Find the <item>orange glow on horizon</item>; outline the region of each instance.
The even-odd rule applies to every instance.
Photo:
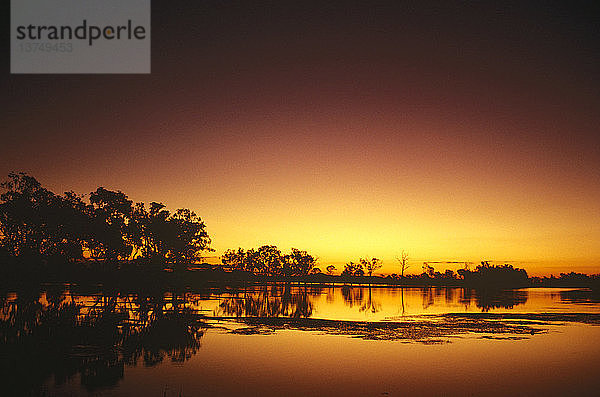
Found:
[[[411,255],[411,272],[419,271],[423,261],[502,261],[525,267],[531,275],[578,271],[600,272],[600,148],[598,136],[600,102],[596,82],[598,61],[594,22],[574,30],[551,19],[533,22],[528,13],[507,25],[494,6],[483,5],[487,19],[474,18],[476,25],[462,24],[475,8],[468,6],[462,11],[384,14],[375,19],[356,20],[344,10],[335,21],[320,14],[311,22],[282,11],[277,20],[270,12],[247,26],[225,16],[197,23],[196,14],[177,14],[182,24],[156,20],[164,33],[153,38],[153,47],[163,49],[153,59],[152,74],[141,76],[7,76],[8,94],[3,98],[5,142],[0,158],[0,176],[13,171],[26,171],[54,192],[91,192],[99,186],[122,191],[135,201],[165,203],[169,209],[190,208],[204,219],[218,256],[226,249],[274,244],[286,251],[293,246],[319,256],[321,264],[341,263],[369,255],[384,259],[383,272],[398,272],[394,257],[404,250]],[[202,51],[178,52],[192,30]],[[532,23],[527,30],[514,29]]]
[[[211,128],[220,132],[218,145],[197,154],[193,136],[201,126],[189,125],[187,131],[192,141],[176,157],[168,145],[157,151],[158,144],[137,148],[142,152],[152,151],[153,155],[136,159],[137,167],[128,171],[124,162],[113,163],[118,167],[95,176],[84,169],[71,173],[58,169],[50,175],[39,169],[30,171],[55,193],[72,189],[78,192],[89,192],[100,186],[124,191],[133,201],[160,201],[172,210],[184,207],[194,210],[205,222],[218,256],[229,248],[250,248],[273,243],[286,252],[292,247],[306,250],[318,257],[321,266],[332,263],[341,271],[345,262],[368,256],[383,258],[384,266],[378,273],[399,273],[395,258],[403,250],[409,252],[411,265],[408,273],[420,273],[423,261],[499,261],[523,267],[534,275],[576,271],[600,273],[600,227],[594,214],[600,213],[597,199],[600,187],[597,183],[583,186],[592,176],[563,161],[560,168],[548,168],[537,159],[508,150],[496,153],[495,144],[481,145],[473,134],[449,141],[442,135],[419,133],[416,125],[408,132],[401,126],[372,123],[373,135],[364,134],[365,127],[347,127],[333,134],[334,127],[328,121],[312,126],[310,135],[304,135],[307,128],[287,126],[287,133],[280,136],[263,131],[276,131],[270,123],[243,120],[233,125],[217,123]],[[240,141],[242,133],[255,137],[252,143]],[[440,122],[438,126],[427,124],[430,129],[441,130],[449,124]],[[461,266],[440,266],[435,270],[456,269]]]
[[[306,125],[280,116],[279,121],[243,120],[215,123],[211,127],[190,124],[181,134],[190,141],[176,156],[170,143],[153,142],[151,146],[138,146],[137,150],[153,155],[136,159],[136,168],[128,169],[130,163],[114,162],[115,168],[96,175],[82,169],[70,174],[64,170],[56,170],[50,175],[41,170],[32,170],[33,175],[55,192],[73,189],[79,192],[89,192],[100,186],[124,191],[133,201],[160,201],[172,210],[184,207],[194,210],[205,222],[216,252],[208,255],[219,255],[229,248],[251,248],[273,243],[286,252],[293,247],[308,251],[319,258],[321,270],[328,264],[335,264],[339,273],[345,262],[369,256],[382,258],[385,266],[378,272],[384,274],[400,272],[395,258],[403,250],[409,252],[411,265],[408,273],[420,273],[423,261],[495,261],[525,268],[532,276],[573,271],[600,273],[600,227],[598,221],[600,184],[591,182],[594,169],[582,170],[579,162],[570,164],[567,159],[537,157],[524,147],[527,142],[503,142],[490,130],[483,144],[475,131],[459,133],[457,126],[452,139],[438,131],[452,131],[451,121],[401,124],[369,121],[371,136],[359,120],[334,123],[330,120],[314,120]],[[219,131],[210,147],[202,149],[195,136],[201,129]],[[439,266],[435,270],[458,269],[459,265]],[[278,128],[286,128],[286,133],[277,135]],[[502,152],[495,150],[501,144],[505,146]],[[548,167],[548,162],[556,162],[557,166]]]

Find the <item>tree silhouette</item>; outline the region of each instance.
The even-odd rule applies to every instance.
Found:
[[[364,276],[364,272],[363,265],[362,263],[355,263],[351,261],[347,263],[346,262],[344,270],[342,271],[341,276]]]
[[[100,186],[95,192],[90,193],[90,202],[93,208],[92,219],[92,230],[88,246],[93,257],[115,263],[120,259],[125,259],[129,258],[133,250],[133,246],[128,239],[128,224],[132,218],[133,210],[133,202],[127,198],[125,194],[120,191],[110,191]]]
[[[404,277],[404,272],[409,268],[408,261],[408,257],[409,259],[408,253],[403,250],[400,257],[396,257],[397,261],[400,263],[401,271],[401,277]]]
[[[304,251],[299,250],[295,248],[291,248],[291,254],[285,255],[284,259],[286,272],[285,273],[286,276],[290,275],[294,275],[298,276],[310,274],[315,269],[316,262],[317,262],[316,258]]]
[[[193,212],[188,209],[178,209],[168,220],[167,225],[168,233],[165,237],[164,242],[167,247],[167,258],[179,268],[182,264],[191,263],[201,258],[201,252],[204,250],[212,250],[209,246],[211,241],[206,231],[204,222]]]
[[[145,257],[151,260],[157,260],[162,262],[166,261],[168,253],[168,247],[166,243],[169,235],[169,228],[168,223],[170,215],[169,211],[165,209],[165,205],[161,203],[151,202],[147,213],[143,206],[138,206],[138,213],[137,217],[142,230],[141,234],[143,237],[143,253]]]
[[[476,268],[474,272],[467,269],[460,269],[457,271],[460,277],[464,280],[465,284],[470,285],[493,286],[497,287],[516,286],[522,286],[527,284],[528,280],[527,272],[523,269],[515,268],[510,264],[506,264],[499,266],[492,265],[487,261],[483,261]]]
[[[429,265],[429,263],[428,262],[424,262],[422,267],[422,271],[423,271],[422,275],[426,277],[433,278],[435,274],[435,270],[433,266]]]
[[[0,196],[0,254],[17,259],[29,266],[33,264],[70,262],[83,259],[84,250],[91,258],[118,268],[120,260],[131,260],[137,257],[162,263],[170,263],[178,267],[199,260],[201,251],[210,250],[210,241],[204,222],[190,209],[180,209],[172,214],[161,204],[152,201],[148,212],[143,203],[134,204],[123,192],[110,190],[100,187],[89,195],[89,204],[84,201],[84,197],[73,192],[57,195],[46,189],[34,178],[24,173],[11,173],[0,186],[4,191]]]
[[[82,258],[81,241],[85,234],[86,224],[86,218],[81,214],[83,204],[78,196],[71,192],[66,193],[64,197],[58,196],[46,189],[34,178],[24,173],[11,173],[8,180],[0,185],[6,191],[0,195],[0,244],[9,255],[21,258],[25,261],[58,258],[68,261]]]
[[[275,245],[267,245],[254,249],[250,249],[246,251],[240,247],[237,250],[227,249],[221,257],[221,261],[225,269],[251,272],[260,275],[292,277],[290,276],[305,276],[309,274],[314,274],[313,271],[317,263],[317,259],[313,256],[304,251],[292,248],[290,253],[284,255]]]
[[[254,255],[252,255],[254,266],[258,273],[264,275],[278,275],[283,274],[284,258],[280,250],[275,245],[266,245],[259,247]]]
[[[371,259],[360,258],[360,262],[362,266],[365,270],[369,277],[372,276],[373,272],[381,268],[383,264],[381,260],[377,258],[374,257]]]
[[[236,271],[252,271],[247,266],[247,256],[245,250],[239,247],[238,250],[234,250],[230,249],[226,250],[221,257],[221,261],[224,267],[229,270]]]

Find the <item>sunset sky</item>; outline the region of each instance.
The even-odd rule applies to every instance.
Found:
[[[294,247],[310,251],[325,265],[374,256],[384,259],[383,272],[400,272],[394,257],[404,250],[409,251],[412,272],[420,272],[422,261],[502,261],[524,267],[533,275],[567,271],[600,272],[600,15],[598,5],[573,8],[565,2],[463,2],[415,3],[410,6],[350,3],[345,6],[300,2],[293,6],[275,1],[272,6],[216,1],[152,1],[152,73],[148,75],[10,75],[8,56],[2,61],[0,175],[25,170],[57,194],[70,189],[86,194],[100,186],[125,192],[133,201],[162,201],[171,209],[186,207],[195,210],[205,222],[218,256],[226,249],[274,244],[285,250]]]

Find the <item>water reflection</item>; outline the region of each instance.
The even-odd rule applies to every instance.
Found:
[[[124,296],[106,293],[79,298],[53,286],[41,294],[23,291],[13,296],[7,295],[0,297],[0,340],[2,344],[2,385],[9,395],[23,395],[38,394],[45,380],[52,376],[56,385],[61,385],[70,377],[79,374],[82,386],[89,391],[113,387],[123,378],[125,366],[134,366],[141,362],[147,366],[153,366],[167,359],[177,362],[186,361],[197,352],[206,326],[202,319],[190,309],[185,294],[166,296],[162,294]]]
[[[504,309],[510,310],[520,305],[526,305],[530,293],[526,290],[475,290],[471,289],[430,287],[418,288],[375,288],[343,286],[340,290],[341,296],[347,308],[373,315],[380,312],[380,317],[367,317],[371,320],[383,319],[390,315],[414,315],[460,311],[476,311],[487,312],[491,310]],[[327,304],[334,304],[336,299],[333,292],[327,294]],[[320,297],[313,297],[318,301]],[[323,305],[318,305],[320,309]],[[396,312],[392,311],[396,308]]]
[[[565,290],[559,291],[561,301],[568,303],[591,304],[595,304],[600,303],[600,290],[578,289],[574,289],[572,290]]]
[[[381,310],[381,303],[373,298],[373,289],[369,287],[365,293],[365,288],[354,288],[347,286],[343,286],[341,290],[342,295],[345,303],[351,308],[355,306],[358,307],[360,312],[365,312],[376,313]]]
[[[282,316],[296,318],[307,317],[311,317],[313,313],[313,306],[312,297],[322,294],[322,288],[318,288],[305,286],[294,288],[293,294],[291,284],[280,285],[264,286],[257,289],[245,289],[229,297],[222,299],[217,310],[215,310],[215,316],[254,317],[278,317]]]
[[[461,298],[467,305],[473,300],[475,300],[477,307],[480,308],[482,312],[488,312],[492,309],[512,309],[516,306],[521,305],[526,303],[528,299],[528,292],[525,290],[486,290],[480,291],[468,289],[464,289]]]
[[[527,303],[529,292],[525,290],[479,290],[456,288],[389,288],[361,287],[344,285],[339,288],[330,287],[326,288],[282,284],[247,288],[220,294],[213,295],[219,302],[213,313],[216,317],[267,317],[314,318],[360,320],[365,319],[373,321],[383,320],[386,316],[427,314],[460,311],[478,311],[485,312],[501,309],[510,310]]]
[[[163,362],[185,363],[199,352],[202,338],[213,323],[227,317],[238,318],[251,327],[236,333],[269,335],[279,329],[317,331],[376,340],[397,340],[446,343],[446,338],[462,333],[510,333],[518,339],[540,331],[515,322],[520,320],[598,322],[598,317],[566,316],[562,313],[600,313],[600,300],[597,294],[589,290],[550,290],[538,289],[482,291],[458,288],[390,288],[348,286],[338,287],[319,287],[287,283],[234,289],[221,288],[196,291],[97,291],[75,290],[67,286],[47,286],[42,292],[26,290],[0,295],[0,381],[8,395],[43,395],[49,379],[59,386],[74,378],[79,379],[82,389],[92,392],[116,387],[124,378],[127,367],[143,366],[152,368]],[[436,323],[427,319],[428,314],[438,316]],[[560,316],[551,317],[549,311]],[[511,318],[502,313],[513,313]],[[424,315],[421,319],[408,318]]]

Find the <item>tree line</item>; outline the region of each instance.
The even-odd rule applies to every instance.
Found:
[[[35,178],[24,173],[11,173],[6,181],[0,185],[0,263],[16,266],[2,266],[2,270],[12,270],[45,264],[62,265],[66,263],[100,263],[104,268],[117,269],[124,263],[136,263],[162,270],[166,268],[182,270],[192,264],[201,262],[203,253],[213,251],[205,223],[190,209],[182,208],[171,212],[160,202],[134,203],[125,193],[100,187],[87,195],[81,195],[72,191],[56,194],[41,185]],[[600,276],[589,276],[577,273],[561,274],[559,278],[529,278],[526,271],[508,264],[497,266],[484,261],[473,270],[466,267],[455,272],[449,269],[440,274],[430,263],[424,262],[421,274],[404,275],[405,270],[409,268],[407,252],[398,257],[400,274],[392,274],[385,277],[375,277],[374,273],[382,267],[383,261],[377,258],[364,258],[346,263],[337,277],[335,265],[327,266],[324,274],[317,265],[318,258],[306,251],[293,248],[285,254],[273,244],[246,250],[242,248],[226,250],[221,257],[221,265],[213,268],[222,272],[211,277],[226,281],[234,273],[240,279],[301,277],[316,282],[332,282],[369,283],[431,285],[503,285],[507,286],[536,285],[597,285]]]
[[[122,191],[113,191],[100,187],[88,195],[89,199],[72,191],[59,195],[43,187],[35,178],[24,173],[11,173],[1,185],[3,192],[0,196],[0,261],[18,260],[29,263],[49,262],[54,263],[75,262],[86,258],[117,266],[119,261],[136,259],[160,263],[177,265],[197,261],[203,251],[209,251],[211,241],[204,223],[193,211],[184,208],[171,212],[162,203],[152,202],[147,206],[143,203],[134,203]]]
[[[274,245],[265,245],[255,249],[251,249],[245,250],[239,247],[237,250],[229,249],[222,255],[221,259],[224,269],[232,271],[242,271],[264,276],[282,276],[286,277],[295,276],[304,276],[310,274],[319,273],[320,269],[316,267],[317,262],[317,258],[304,251],[294,248],[288,254],[284,254]]]

